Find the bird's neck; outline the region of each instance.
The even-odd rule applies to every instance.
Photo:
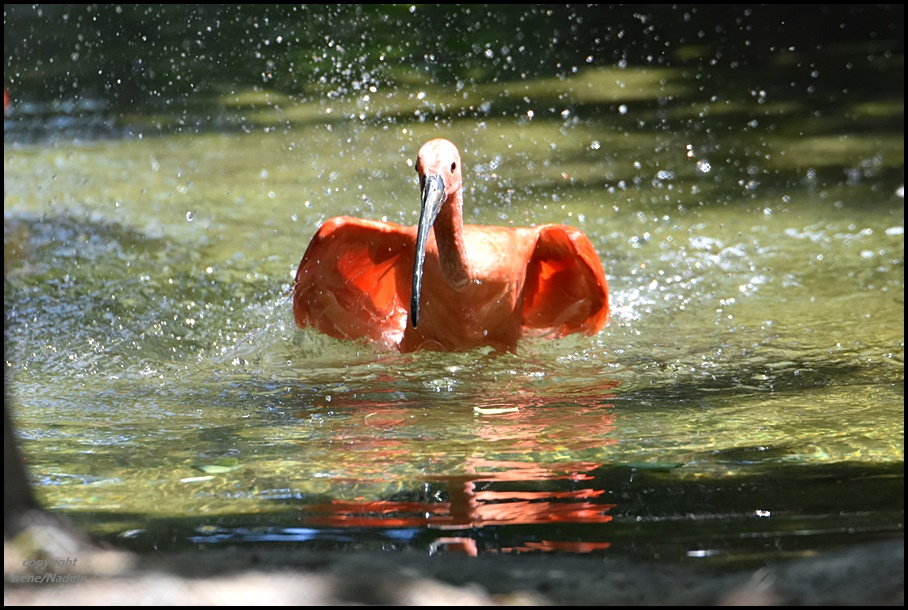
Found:
[[[433,226],[439,255],[439,261],[446,280],[455,287],[465,285],[471,278],[471,267],[467,256],[463,232],[462,208],[463,202],[462,191],[458,190],[443,205]]]

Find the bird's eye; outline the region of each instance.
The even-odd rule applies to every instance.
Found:
[[[451,172],[454,172],[456,168],[456,162],[452,162],[451,167]]]

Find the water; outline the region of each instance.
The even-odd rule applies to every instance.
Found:
[[[815,77],[816,87],[785,88],[830,57],[801,56],[772,73],[696,70],[684,67],[588,65],[555,77],[465,85],[460,79],[321,97],[246,90],[217,102],[216,113],[128,114],[105,102],[70,108],[15,106],[4,128],[4,224],[7,388],[39,497],[95,532],[134,548],[259,544],[478,553],[552,552],[655,557],[676,561],[752,561],[903,535],[904,153],[901,55],[857,48],[834,60],[875,71],[850,70],[853,83]],[[603,260],[611,292],[612,320],[598,336],[522,342],[517,354],[394,354],[296,329],[286,291],[308,241],[321,221],[339,213],[415,224],[419,200],[412,162],[421,143],[434,136],[454,140],[463,155],[467,222],[489,224],[569,223],[585,231]],[[875,88],[888,75],[899,91],[886,93]]]

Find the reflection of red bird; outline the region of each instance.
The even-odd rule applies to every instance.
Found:
[[[609,312],[607,284],[601,262],[587,237],[576,228],[555,224],[516,228],[462,224],[462,166],[457,148],[447,140],[434,139],[419,150],[416,167],[420,182],[422,207],[418,227],[346,217],[334,217],[325,222],[313,238],[299,266],[293,289],[294,317],[301,327],[310,326],[339,339],[365,339],[405,352],[423,349],[460,352],[483,346],[514,352],[520,336],[560,337],[573,333],[595,334],[606,324]]]
[[[581,486],[570,489],[529,491],[522,488],[529,482],[551,483],[558,480],[565,480],[595,484],[595,477],[587,473],[599,467],[593,463],[564,464],[564,473],[536,463],[506,462],[479,458],[468,462],[486,472],[461,475],[426,476],[427,481],[446,483],[447,501],[355,501],[333,500],[326,503],[303,506],[305,524],[331,527],[366,528],[424,528],[462,533],[437,538],[432,545],[436,550],[441,546],[475,556],[479,553],[476,541],[465,532],[491,526],[504,527],[524,525],[581,524],[605,524],[613,520],[609,513],[616,505],[599,501],[607,490]],[[501,547],[501,552],[540,551],[558,550],[583,553],[610,548],[610,542],[541,539],[519,547]],[[517,489],[510,488],[511,481]]]

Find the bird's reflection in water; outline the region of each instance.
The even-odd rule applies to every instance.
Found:
[[[433,552],[444,549],[475,556],[481,551],[474,535],[478,529],[493,527],[601,524],[611,521],[610,510],[616,506],[600,500],[606,490],[592,487],[597,478],[587,473],[600,467],[596,463],[577,463],[546,466],[523,462],[507,462],[471,457],[469,464],[472,474],[428,476],[424,480],[431,486],[440,486],[433,498],[417,501],[378,500],[374,501],[334,501],[304,507],[304,523],[309,526],[348,528],[418,528],[449,531],[451,535],[436,538],[430,547]],[[499,552],[534,551],[565,551],[575,553],[607,549],[611,543],[602,541],[554,540],[539,539],[512,546],[500,546],[493,550]]]
[[[592,473],[603,464],[571,457],[595,452],[614,443],[615,415],[612,402],[617,380],[603,379],[595,392],[574,393],[563,387],[556,398],[524,389],[499,390],[476,398],[469,434],[458,436],[457,446],[468,453],[452,473],[426,474],[411,482],[411,489],[423,488],[395,498],[372,500],[336,500],[303,506],[303,522],[308,527],[440,531],[446,534],[433,540],[429,551],[457,551],[472,555],[487,552],[558,551],[580,553],[608,549],[609,541],[576,539],[586,535],[601,538],[602,528],[581,528],[577,525],[601,525],[610,522],[614,505],[604,501],[604,481]],[[365,478],[385,476],[412,459],[416,447],[410,433],[414,404],[339,399],[332,406],[364,424],[338,429],[332,437],[359,466],[356,471]],[[520,536],[485,536],[480,531],[522,528]],[[553,538],[544,537],[551,530]]]

